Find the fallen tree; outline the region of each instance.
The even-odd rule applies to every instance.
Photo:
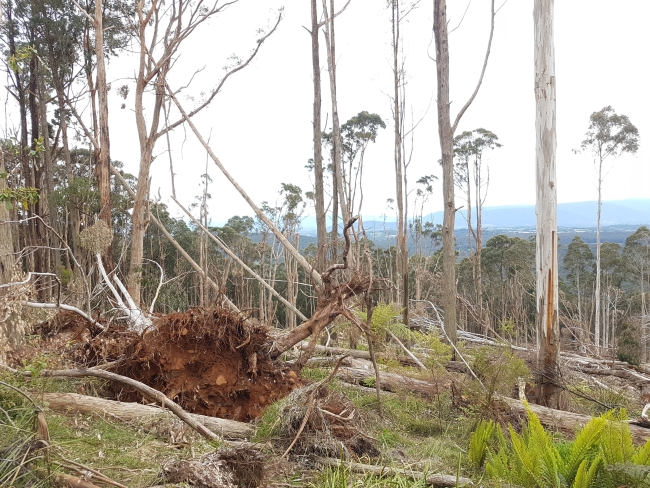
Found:
[[[591,416],[554,409],[534,404],[528,404],[528,408],[537,415],[542,425],[566,432],[573,433],[579,428],[587,424],[592,418]],[[641,444],[650,440],[650,429],[630,424],[630,431],[636,444]],[[509,406],[511,410],[522,416],[526,416],[526,406],[522,401],[498,395],[498,399]]]
[[[441,385],[439,382],[433,382],[416,379],[393,373],[380,371],[379,373],[381,389],[391,392],[407,392],[421,396],[425,398],[433,398]],[[365,386],[374,385],[376,378],[374,370],[369,369],[341,367],[337,373],[336,377],[348,383]]]
[[[159,391],[133,379],[110,372],[99,369],[69,369],[67,370],[43,370],[39,373],[43,377],[65,377],[72,378],[95,377],[124,384],[139,391],[142,394],[158,402],[164,407],[166,407],[180,419],[201,435],[211,440],[218,440],[219,436],[213,432],[183,409],[176,403]],[[21,374],[28,377],[32,376],[31,371],[18,371],[4,366],[4,369],[8,370],[16,374]]]
[[[72,393],[42,393],[41,398],[52,411],[107,415],[123,421],[143,421],[154,417],[163,422],[171,422],[172,418],[169,410],[147,405],[131,402],[122,402]],[[208,428],[215,433],[229,439],[244,439],[249,437],[253,431],[252,425],[241,422],[189,413],[189,417]]]
[[[587,424],[593,418],[590,416],[546,407],[534,404],[528,404],[529,408],[537,415],[543,425],[554,429],[573,434],[579,428]],[[382,390],[393,392],[406,391],[417,394],[425,398],[431,398],[440,384],[406,377],[395,373],[380,372]],[[335,376],[348,383],[365,386],[374,381],[375,375],[372,370],[361,368],[351,368],[341,367]],[[502,395],[495,394],[495,400],[503,402],[515,413],[523,417],[526,417],[526,405],[520,400],[506,397]],[[635,424],[636,421],[630,421],[630,429],[635,443],[640,444],[650,440],[650,429]]]

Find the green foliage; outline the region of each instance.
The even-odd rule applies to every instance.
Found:
[[[507,339],[511,340],[517,336],[517,330],[515,322],[511,319],[506,318],[499,323],[498,328],[499,333]]]
[[[64,286],[70,285],[69,284],[72,278],[72,270],[71,270],[65,266],[62,266],[60,270],[60,274],[61,284]]]
[[[37,52],[34,46],[21,46],[16,49],[16,53],[8,57],[8,63],[10,70],[16,73],[22,73],[29,63],[33,56],[37,56]]]
[[[472,382],[469,389],[470,395],[477,397],[480,404],[488,405],[495,393],[509,395],[521,377],[526,381],[531,377],[530,371],[526,365],[524,360],[518,357],[506,348],[494,348],[485,346],[477,349],[471,364],[472,369],[481,380],[482,386],[476,381]]]
[[[590,248],[579,236],[575,236],[568,246],[567,251],[563,259],[563,264],[565,269],[568,273],[567,277],[580,294],[581,290],[579,288],[586,286],[593,277],[595,262],[595,258]]]
[[[4,202],[8,210],[13,209],[13,204],[18,203],[25,209],[30,205],[37,203],[39,199],[39,189],[32,187],[25,187],[21,188],[7,188],[1,191],[0,192],[0,202]]]
[[[634,448],[625,410],[611,411],[590,421],[578,433],[574,441],[568,444],[555,442],[550,434],[544,430],[537,416],[527,407],[528,423],[519,434],[509,426],[509,443],[501,434],[500,429],[491,430],[485,423],[479,425],[470,442],[469,455],[475,465],[480,466],[481,456],[485,450],[486,474],[490,477],[521,486],[545,488],[558,487],[585,488],[595,486],[613,487],[626,486],[650,486],[650,468],[646,465],[650,454],[650,441],[638,448]]]
[[[373,309],[370,327],[371,331],[381,339],[385,339],[388,330],[402,340],[409,340],[413,339],[413,334],[411,330],[402,323],[395,320],[401,315],[402,309],[390,303],[378,303]],[[364,321],[367,321],[367,311],[357,311],[356,315]]]
[[[283,410],[286,405],[286,400],[280,400],[273,403],[266,408],[261,418],[257,422],[257,427],[251,440],[254,442],[265,442],[277,436],[279,433],[281,417]]]
[[[497,425],[494,421],[490,420],[485,421],[481,420],[472,434],[470,440],[468,455],[469,460],[472,465],[478,468],[482,467],[484,463],[487,454],[488,444],[494,437],[494,432]]]
[[[632,124],[627,116],[617,114],[611,106],[607,106],[597,112],[593,112],[590,117],[590,124],[586,134],[586,138],[580,146],[584,149],[591,149],[595,156],[599,157],[601,165],[604,159],[610,156],[617,157],[624,153],[634,154],[638,151],[639,145],[639,133],[637,128]]]

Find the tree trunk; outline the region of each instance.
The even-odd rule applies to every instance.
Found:
[[[96,173],[100,198],[100,207],[99,218],[105,222],[108,228],[112,231],[110,188],[110,141],[109,134],[107,88],[103,41],[103,17],[102,0],[96,0],[94,20],[95,34],[95,52],[97,63],[97,85],[99,108],[99,138],[100,146],[99,157],[96,163]],[[110,272],[113,268],[112,249],[110,245],[102,252],[105,265]],[[137,304],[139,304],[139,296],[132,295]]]
[[[483,200],[481,194],[481,161],[479,160],[476,168],[477,176],[475,183],[476,191],[476,208],[475,249],[475,254],[474,258],[476,274],[476,296],[480,330],[483,335],[488,335],[488,324],[483,311],[483,288],[481,263],[482,247],[482,214]],[[488,173],[488,184],[489,182],[489,171]]]
[[[0,202],[0,283],[9,283],[11,280],[15,263],[12,235],[11,224],[7,222],[10,218],[9,212],[4,202]],[[4,151],[0,145],[0,175],[5,173],[4,156]],[[0,194],[7,188],[6,177],[0,176]]]
[[[600,348],[600,338],[601,294],[601,269],[600,248],[601,232],[602,186],[602,169],[603,159],[599,150],[598,183],[597,221],[596,264],[595,300],[595,317],[594,321],[595,331],[595,342],[596,348]]]
[[[31,130],[29,147],[35,152],[37,149],[37,140],[41,138],[40,123],[40,117],[38,103],[38,79],[39,63],[37,58],[33,56],[30,61],[29,68],[29,81],[28,100],[30,116]],[[43,247],[44,243],[44,229],[40,220],[30,220],[28,224],[30,231],[30,245],[35,248],[33,253],[34,259],[33,267],[29,270],[39,272],[46,272],[50,271],[45,267],[45,257],[46,251]],[[39,163],[30,165],[31,186],[37,188],[40,195],[42,188],[43,164],[39,160]],[[44,208],[46,204],[46,200],[39,199],[34,206],[34,213],[41,217],[45,216]],[[38,291],[38,296],[45,301],[46,298],[46,289],[41,287]],[[33,157],[35,162],[43,156],[37,153]]]
[[[54,187],[53,164],[52,159],[53,153],[50,143],[49,132],[47,118],[47,109],[46,100],[47,92],[44,83],[43,77],[39,76],[38,85],[38,103],[39,117],[41,125],[41,134],[43,134],[43,174],[44,178],[41,198],[46,202],[44,206],[44,216],[49,224],[60,236],[60,225],[57,216],[57,209],[50,197],[54,191]],[[61,270],[61,257],[60,252],[55,249],[61,247],[61,243],[53,243],[54,235],[48,230],[43,233],[45,240],[42,244],[50,247],[51,249],[44,252],[47,264],[46,269],[60,276]],[[46,298],[49,302],[52,297],[52,291],[55,284],[52,278],[48,276],[48,286],[45,291]]]
[[[592,420],[591,416],[559,410],[533,404],[529,404],[528,406],[532,412],[536,414],[542,425],[574,435],[577,429],[585,425]],[[640,445],[650,440],[650,429],[645,428],[634,425],[629,425],[634,444]],[[515,412],[520,415],[526,415],[526,409],[520,400],[500,396],[497,398],[505,403]]]
[[[397,253],[397,261],[398,289],[401,293],[403,322],[408,326],[409,322],[408,308],[409,304],[408,252],[406,245],[406,223],[404,189],[404,184],[402,142],[402,121],[400,91],[400,83],[402,79],[399,67],[400,19],[399,0],[391,0],[391,16],[393,59],[393,82],[394,86],[393,105],[394,133],[394,155],[396,190],[397,218],[397,237],[396,241]]]
[[[436,67],[438,84],[437,89],[438,127],[442,157],[443,175],[443,190],[444,210],[442,234],[443,238],[443,297],[444,325],[447,335],[452,343],[456,343],[457,336],[456,317],[456,290],[455,268],[456,262],[454,237],[455,215],[453,157],[453,134],[450,117],[449,84],[449,51],[446,9],[446,0],[434,0],[434,33],[436,48]]]
[[[313,106],[313,133],[314,155],[315,193],[315,202],[318,251],[316,265],[317,271],[322,272],[326,270],[326,246],[327,242],[326,221],[324,198],[324,181],[322,157],[322,147],[321,108],[322,104],[321,87],[321,75],[319,49],[319,34],[320,28],[318,20],[317,0],[311,0],[311,18],[312,22],[311,31],[312,60],[314,97]]]
[[[330,11],[328,15],[326,0],[323,0],[323,5],[325,20],[325,34],[326,44],[332,108],[332,140],[333,162],[335,170],[334,186],[335,190],[338,195],[338,204],[340,205],[342,218],[344,223],[349,222],[350,216],[343,185],[341,153],[341,137],[337,98],[336,66],[335,35],[334,19],[335,15],[334,4],[334,0],[330,0]],[[337,236],[337,229],[333,227],[332,232],[335,237]]]
[[[537,194],[536,199],[537,229],[536,258],[537,282],[536,286],[538,365],[538,398],[543,405],[558,408],[560,399],[558,358],[560,349],[558,306],[557,213],[556,146],[556,86],[553,35],[553,12],[554,0],[535,0],[534,7],[535,42],[535,87],[536,109],[536,180]]]

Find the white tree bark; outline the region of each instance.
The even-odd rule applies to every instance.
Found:
[[[534,0],[534,25],[535,45],[534,49],[535,69],[536,129],[536,213],[537,219],[536,270],[537,280],[536,289],[538,357],[540,376],[538,383],[540,391],[539,400],[547,406],[557,406],[559,391],[557,385],[560,343],[558,309],[557,211],[556,164],[556,88],[553,31],[553,14],[554,0]]]
[[[603,159],[602,154],[599,154],[598,177],[598,192],[597,215],[597,232],[596,255],[596,272],[595,295],[595,345],[598,349],[600,346],[600,333],[601,289],[601,262],[600,251],[601,229],[602,189],[602,173]]]

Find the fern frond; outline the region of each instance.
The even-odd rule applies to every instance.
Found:
[[[650,439],[645,444],[636,449],[632,457],[632,462],[636,464],[645,465],[650,465]]]
[[[603,430],[607,422],[607,417],[601,416],[590,420],[578,433],[575,440],[572,444],[568,456],[564,459],[561,471],[570,486],[577,474],[577,471],[584,461],[590,461],[597,455],[598,451],[599,442],[602,436]]]
[[[411,340],[415,339],[415,335],[413,331],[406,326],[405,324],[401,323],[391,323],[384,326],[384,330],[388,330],[401,340]]]
[[[480,421],[475,430],[471,435],[468,453],[469,460],[474,466],[479,467],[483,466],[487,452],[489,443],[493,439],[496,423],[490,420],[488,421]]]
[[[605,415],[605,418],[612,418],[605,423],[600,444],[604,459],[606,464],[611,465],[629,462],[634,454],[634,447],[631,433],[628,424],[622,421],[623,416],[626,413],[623,411],[619,414],[614,413]]]
[[[597,474],[602,465],[603,460],[601,456],[597,455],[593,460],[590,465],[588,459],[583,460],[576,471],[576,476],[571,488],[592,488]]]
[[[562,482],[560,476],[559,467],[561,464],[561,460],[558,449],[554,444],[552,438],[544,429],[535,413],[526,405],[528,421],[529,450],[537,456],[541,462],[537,471],[544,481],[544,483],[538,486],[553,487],[562,487]]]

